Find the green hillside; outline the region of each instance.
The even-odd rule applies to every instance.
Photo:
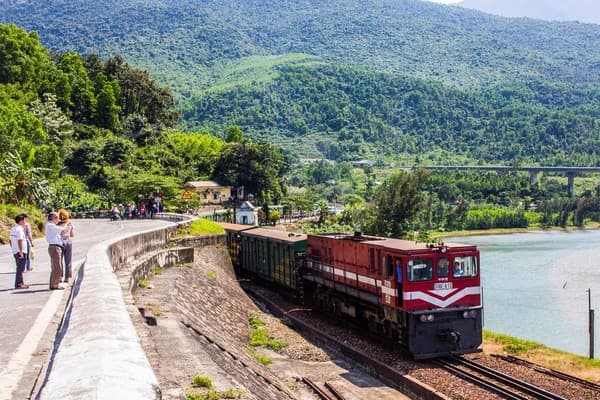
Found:
[[[230,124],[238,124],[251,138],[263,138],[287,148],[301,156],[346,159],[368,157],[398,161],[529,162],[597,165],[600,161],[597,152],[600,111],[598,102],[600,79],[600,25],[501,19],[475,11],[410,0],[358,1],[277,0],[269,2],[248,1],[136,0],[125,2],[102,0],[90,3],[79,0],[38,2],[0,0],[0,19],[39,32],[40,41],[53,50],[71,49],[81,53],[120,54],[134,66],[148,70],[155,79],[171,88],[182,111],[182,127],[222,134]]]
[[[410,161],[418,154],[423,162],[446,164],[456,162],[497,162],[501,160],[524,160],[552,164],[594,165],[599,159],[600,93],[597,86],[578,90],[569,85],[534,82],[519,84],[502,84],[484,91],[467,91],[437,83],[394,74],[376,73],[369,70],[330,64],[299,64],[279,65],[271,75],[260,74],[249,84],[250,75],[238,86],[218,84],[219,90],[211,89],[198,93],[183,110],[183,118],[193,130],[212,130],[221,125],[236,124],[255,136],[292,148],[303,157],[310,157],[320,153],[331,159],[381,158]]]
[[[244,0],[152,0],[113,1],[51,0],[43,2],[1,0],[0,22],[15,22],[28,30],[38,30],[42,42],[50,48],[58,50],[72,49],[84,54],[92,52],[104,55],[121,54],[137,66],[145,68],[176,89],[201,85],[210,78],[209,70],[224,60],[233,60],[252,55],[310,54],[328,61],[372,68],[381,71],[412,74],[467,85],[488,84],[496,80],[537,77],[574,83],[598,82],[600,63],[600,26],[574,23],[555,23],[497,18],[476,11],[411,0],[358,1],[278,0],[263,2]],[[181,83],[192,78],[195,82]]]

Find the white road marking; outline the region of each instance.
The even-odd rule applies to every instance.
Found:
[[[39,314],[31,328],[19,346],[17,350],[12,356],[5,369],[0,374],[0,399],[10,399],[13,391],[15,390],[41,339],[46,329],[49,325],[57,310],[61,302],[64,291],[52,291],[46,304]]]

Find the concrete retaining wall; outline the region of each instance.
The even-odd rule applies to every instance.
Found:
[[[166,248],[167,240],[178,230],[176,226],[139,233],[128,237],[100,243],[89,250],[85,264],[80,267],[75,279],[72,294],[55,345],[44,384],[37,398],[44,400],[78,400],[82,399],[111,400],[121,399],[142,400],[157,400],[161,398],[157,379],[142,348],[126,307],[119,281],[114,272],[143,254]]]

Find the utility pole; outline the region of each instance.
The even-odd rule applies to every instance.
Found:
[[[594,311],[591,307],[591,290],[589,287],[587,291],[588,293],[588,300],[589,322],[589,358],[592,359],[594,358]]]

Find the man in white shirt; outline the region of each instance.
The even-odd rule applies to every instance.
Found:
[[[57,225],[60,219],[58,213],[54,212],[50,212],[48,215],[48,221],[46,225],[45,232],[46,239],[49,245],[48,250],[51,262],[50,290],[63,290],[65,287],[60,286],[60,282],[63,268],[62,263],[62,259],[63,243],[61,237],[62,230],[68,228]]]
[[[15,259],[16,265],[15,285],[15,289],[27,289],[30,287],[24,284],[23,277],[23,272],[24,272],[27,260],[27,252],[26,237],[24,229],[27,216],[26,214],[20,214],[15,217],[16,223],[10,231],[10,238],[11,248]]]

